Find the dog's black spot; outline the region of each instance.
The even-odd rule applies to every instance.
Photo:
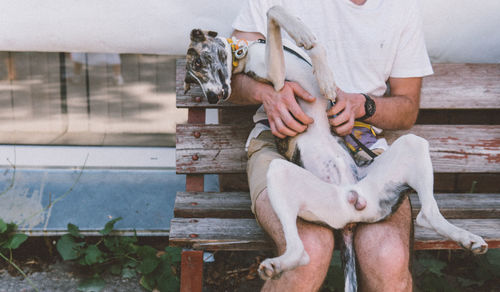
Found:
[[[268,80],[264,78],[258,76],[255,72],[251,71],[249,71],[245,74],[255,80],[260,82],[265,83],[272,86],[274,84]]]
[[[190,37],[191,41],[196,42],[202,42],[206,40],[206,38],[202,30],[198,29],[193,29],[191,32]]]
[[[208,31],[208,36],[212,37],[216,37],[218,33],[213,31]]]
[[[391,210],[384,217],[382,220],[387,218],[395,212],[403,202],[405,198],[412,189],[409,185],[405,184],[398,184],[400,185],[386,186],[388,187],[383,191],[393,195],[391,197],[379,201],[379,205],[382,210]]]
[[[189,55],[193,57],[198,57],[199,55],[199,54],[196,49],[192,48],[189,48],[187,52],[187,55]]]

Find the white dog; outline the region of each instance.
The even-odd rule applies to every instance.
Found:
[[[433,171],[427,141],[414,135],[405,135],[396,140],[389,149],[364,168],[358,167],[343,145],[342,139],[332,135],[326,112],[328,100],[334,101],[336,88],[332,73],[327,64],[325,51],[305,25],[297,18],[288,14],[282,7],[276,6],[267,11],[268,27],[267,43],[252,42],[247,45],[233,46],[238,41],[219,37],[213,32],[206,32],[196,29],[191,32],[191,44],[188,50],[185,85],[186,92],[192,83],[198,83],[209,102],[214,103],[227,98],[230,94],[231,74],[245,73],[261,81],[270,82],[278,92],[283,87],[285,79],[297,82],[314,96],[324,96],[311,103],[299,100],[300,105],[304,112],[315,120],[305,132],[287,140],[288,145],[283,154],[290,159],[294,158],[299,165],[283,160],[272,160],[267,174],[268,194],[272,207],[281,222],[286,242],[286,252],[280,256],[264,260],[258,269],[263,280],[276,277],[284,272],[309,263],[309,257],[305,251],[296,226],[297,217],[313,222],[317,222],[338,229],[355,222],[377,222],[391,215],[403,199],[402,190],[412,188],[417,192],[423,207],[415,220],[417,224],[432,229],[476,253],[485,253],[488,245],[482,238],[449,223],[440,213],[433,194]],[[299,57],[283,51],[280,26],[290,35],[299,47],[304,47],[309,54],[312,67]],[[353,259],[347,264],[346,290],[356,291],[355,266]]]

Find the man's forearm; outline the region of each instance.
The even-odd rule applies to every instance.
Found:
[[[365,121],[377,127],[388,130],[405,129],[411,128],[415,122],[417,118],[419,106],[417,98],[405,96],[393,96],[389,97],[372,97],[376,105],[376,114]]]
[[[418,115],[420,100],[420,96],[422,81],[422,77],[415,77],[411,78],[390,78],[389,80],[391,88],[391,96],[387,97],[372,97],[376,105],[375,115],[365,121],[377,127],[388,130],[407,129],[411,128],[416,121]],[[364,116],[364,98],[362,98],[363,102],[361,109]]]
[[[270,86],[257,81],[250,77],[244,74],[236,74],[232,76],[231,87],[232,91],[228,101],[238,104],[261,104],[262,102],[261,94],[260,94],[262,86]]]

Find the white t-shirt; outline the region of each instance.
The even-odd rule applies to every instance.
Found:
[[[292,14],[297,16],[309,27],[326,49],[330,67],[333,71],[336,85],[345,92],[358,93],[367,93],[382,97],[386,90],[386,82],[389,77],[422,77],[433,73],[423,37],[420,13],[417,0],[367,0],[364,5],[359,6],[347,0],[248,0],[233,23],[233,29],[248,32],[259,32],[265,36],[267,32],[267,22],[266,13],[269,8],[275,5],[280,5],[284,7]],[[286,38],[290,38],[284,31],[282,35]]]

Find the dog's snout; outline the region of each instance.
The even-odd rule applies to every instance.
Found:
[[[214,104],[218,102],[218,95],[213,92],[209,91],[208,93],[207,91],[207,97],[208,101],[210,104]]]

